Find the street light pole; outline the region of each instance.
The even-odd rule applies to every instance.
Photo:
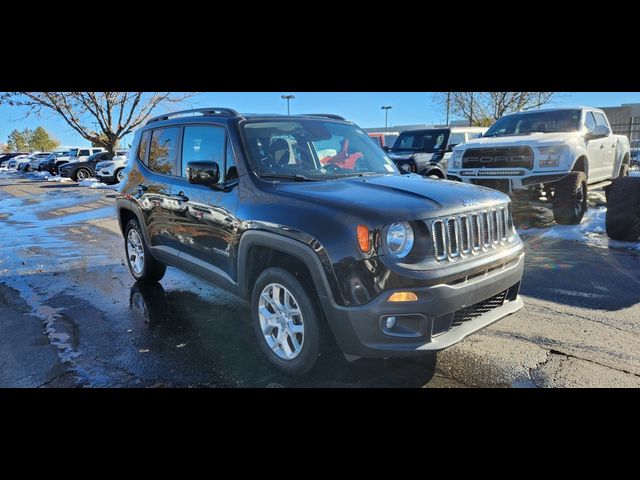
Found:
[[[287,115],[290,115],[290,102],[291,100],[296,98],[295,95],[282,95],[281,98],[286,100],[287,102]]]
[[[446,111],[446,125],[449,126],[450,112],[450,106],[451,92],[447,92]]]
[[[381,109],[385,110],[385,133],[387,132],[388,126],[388,114],[389,110],[393,108],[392,106],[382,106]]]

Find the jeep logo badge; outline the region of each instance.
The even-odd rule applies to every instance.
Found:
[[[468,207],[476,206],[479,205],[479,202],[475,200],[469,199],[463,199],[462,202],[463,206]]]

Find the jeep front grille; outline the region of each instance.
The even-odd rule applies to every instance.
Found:
[[[508,241],[511,235],[512,225],[508,204],[487,209],[434,219],[427,223],[430,227],[436,260],[441,261],[449,260],[499,247]]]

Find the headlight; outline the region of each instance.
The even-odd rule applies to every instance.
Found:
[[[456,169],[460,169],[461,167],[461,162],[463,154],[463,150],[454,150],[452,157],[452,167]]]
[[[563,153],[564,147],[542,147],[538,148],[540,156],[539,159],[540,163],[540,167],[558,167],[561,154]]]
[[[396,258],[405,258],[411,251],[414,244],[414,235],[413,230],[409,223],[405,222],[401,222],[397,223],[394,223],[388,227],[386,238],[386,244],[392,256]]]

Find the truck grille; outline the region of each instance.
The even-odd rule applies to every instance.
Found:
[[[462,164],[463,168],[520,168],[533,169],[534,154],[530,147],[505,147],[503,148],[490,148],[470,149],[465,151]]]
[[[513,226],[509,206],[503,205],[492,208],[431,220],[430,227],[436,260],[441,261],[449,260],[498,247],[509,240]]]

